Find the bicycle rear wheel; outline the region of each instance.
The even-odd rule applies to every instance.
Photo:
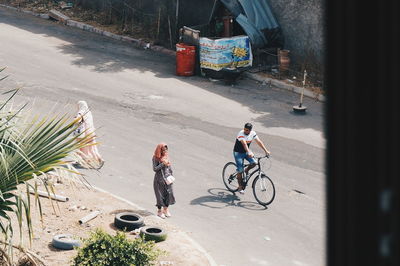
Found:
[[[238,189],[239,183],[238,185],[237,174],[237,170],[236,172],[237,167],[235,163],[231,162],[228,162],[224,167],[222,173],[222,178],[225,185],[228,190],[232,192],[236,192]]]
[[[257,176],[254,180],[252,185],[255,198],[260,205],[266,206],[270,204],[274,200],[275,196],[275,189],[274,185],[272,181],[269,177],[264,174],[261,174],[261,176]]]

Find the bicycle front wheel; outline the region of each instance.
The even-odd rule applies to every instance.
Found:
[[[256,177],[254,180],[252,185],[255,198],[260,205],[266,206],[270,204],[274,200],[275,196],[275,189],[274,185],[272,181],[269,177],[264,174],[260,174],[262,175]]]
[[[237,170],[236,172],[237,168],[236,163],[230,162],[224,166],[222,173],[222,178],[225,185],[227,189],[231,192],[236,192],[238,189]]]

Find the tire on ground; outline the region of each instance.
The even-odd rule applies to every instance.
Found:
[[[143,226],[144,218],[139,215],[135,213],[129,212],[123,212],[117,214],[114,219],[114,225],[119,229],[129,231],[139,228]]]
[[[145,226],[140,229],[140,236],[142,236],[146,241],[150,241],[152,240],[156,242],[160,242],[166,240],[167,236],[167,233],[163,228],[155,226]]]
[[[82,243],[78,240],[73,238],[72,235],[68,234],[58,234],[53,237],[52,244],[53,247],[64,250],[71,250],[75,247],[79,247],[81,244]]]

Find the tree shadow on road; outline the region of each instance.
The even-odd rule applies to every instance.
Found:
[[[80,67],[90,66],[94,72],[108,72],[113,73],[123,71],[127,69],[143,72],[152,71],[158,78],[170,78],[174,73],[174,57],[137,47],[130,43],[117,40],[91,32],[84,31],[80,29],[63,25],[58,23],[9,10],[0,9],[1,13],[6,15],[0,22],[41,36],[52,38],[56,38],[65,42],[56,47],[61,53],[69,55],[73,58],[71,64]]]
[[[219,209],[235,206],[233,207],[239,207],[251,210],[255,210],[259,211],[268,209],[266,207],[262,206],[255,202],[247,201],[241,201],[238,195],[229,191],[225,189],[217,188],[211,188],[206,191],[210,194],[209,195],[203,196],[194,199],[189,203],[192,205],[198,205],[210,208]]]

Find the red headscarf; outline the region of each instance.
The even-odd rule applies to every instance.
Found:
[[[165,164],[169,166],[170,164],[170,162],[168,156],[168,150],[165,151],[163,155],[162,152],[162,148],[168,145],[165,143],[161,143],[159,144],[158,144],[155,150],[154,155],[153,157],[159,161],[164,163]]]

